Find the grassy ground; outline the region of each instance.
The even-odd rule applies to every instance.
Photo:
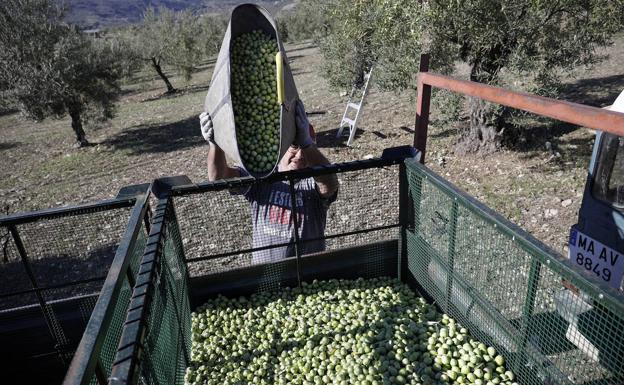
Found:
[[[95,146],[75,150],[69,119],[47,120],[40,123],[25,121],[15,114],[0,116],[2,135],[0,139],[0,201],[4,210],[11,213],[90,201],[112,197],[123,186],[151,181],[157,177],[185,174],[195,181],[206,180],[205,157],[207,148],[200,134],[197,116],[201,111],[213,68],[208,64],[196,73],[188,85],[175,75],[171,82],[182,91],[172,96],[162,97],[163,83],[148,73],[142,74],[131,84],[126,85],[115,118],[97,129],[88,131],[88,138]],[[507,150],[488,156],[456,157],[452,151],[459,134],[453,125],[435,124],[436,111],[432,111],[434,123],[430,129],[428,163],[430,167],[559,251],[564,251],[569,226],[575,223],[591,151],[593,134],[582,128],[550,124],[527,127],[529,142],[519,150]],[[289,46],[289,57],[299,91],[318,134],[318,144],[332,161],[358,160],[368,155],[380,155],[383,148],[411,143],[413,135],[415,104],[413,92],[397,94],[381,92],[372,88],[353,147],[345,147],[346,139],[335,139],[346,98],[331,90],[320,72],[322,58],[317,48],[308,43]],[[600,106],[611,103],[624,86],[624,77],[618,65],[624,55],[624,38],[608,50],[611,58],[591,70],[579,71],[578,80],[572,80],[566,85],[562,98]],[[551,150],[545,148],[546,141],[552,143]]]

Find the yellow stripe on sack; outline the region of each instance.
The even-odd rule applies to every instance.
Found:
[[[284,86],[283,63],[281,52],[277,51],[275,58],[276,62],[276,68],[277,98],[279,105],[283,104],[285,91]]]

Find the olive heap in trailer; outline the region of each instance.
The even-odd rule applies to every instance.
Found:
[[[279,152],[280,128],[280,106],[277,99],[277,90],[275,57],[278,50],[276,41],[261,31],[255,31],[238,36],[233,42],[231,52],[231,90],[238,145],[241,157],[247,169],[253,172],[270,171],[276,163]]]
[[[436,384],[515,385],[513,373],[505,368],[505,359],[495,349],[473,339],[465,328],[415,294],[411,289],[396,279],[376,278],[372,279],[316,281],[298,288],[259,293],[247,298],[229,299],[221,296],[199,307],[192,315],[192,342],[191,363],[185,375],[185,384],[335,384],[342,385],[353,384],[372,385],[405,384],[431,385]]]

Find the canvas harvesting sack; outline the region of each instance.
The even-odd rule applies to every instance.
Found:
[[[213,122],[215,142],[235,164],[256,177],[266,176],[276,170],[279,161],[293,141],[296,133],[295,120],[295,108],[298,95],[294,80],[282,42],[277,31],[277,26],[273,18],[267,10],[254,4],[244,4],[238,6],[232,11],[229,23],[223,39],[210,84],[204,104],[204,111],[209,114]],[[274,164],[271,168],[260,172],[254,172],[243,160],[239,146],[237,135],[240,128],[236,126],[232,98],[231,77],[232,73],[231,60],[231,55],[233,43],[239,36],[259,30],[276,41],[278,51],[275,56],[276,95],[279,106],[279,136],[277,148],[278,155],[269,163]],[[259,141],[264,140],[258,136]]]

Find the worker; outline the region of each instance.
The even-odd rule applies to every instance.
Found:
[[[259,181],[241,193],[251,204],[253,231],[253,248],[290,243],[288,246],[283,246],[252,252],[252,263],[257,264],[277,261],[295,255],[294,240],[294,227],[291,215],[291,195],[289,182],[281,181],[269,184]],[[300,240],[317,239],[301,243],[299,248],[301,255],[325,250],[325,240],[317,238],[324,237],[328,207],[336,200],[338,189],[338,181],[335,173],[302,179],[296,182],[295,188]],[[309,122],[302,102],[297,100],[295,119],[296,133],[295,140],[278,163],[278,172],[329,164],[328,160],[319,150],[316,145],[314,129]],[[214,142],[214,128],[210,116],[205,112],[200,115],[200,123],[202,134],[209,144],[208,157],[208,179],[212,181],[250,175],[241,167],[232,167],[227,164],[224,151]]]

